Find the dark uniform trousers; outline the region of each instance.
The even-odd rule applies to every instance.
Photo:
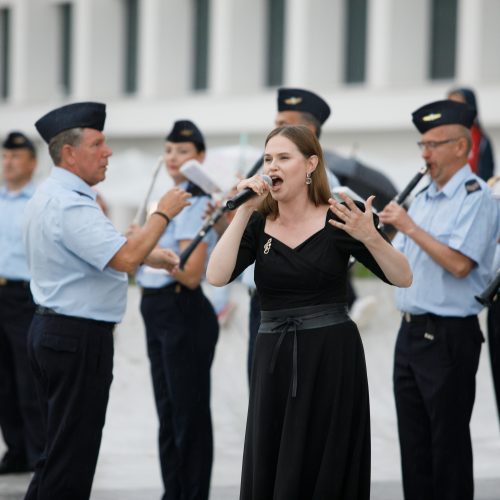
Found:
[[[51,314],[50,310],[37,309],[30,329],[28,342],[30,361],[35,374],[37,390],[41,401],[47,436],[46,445],[24,500],[89,500],[98,456],[112,376],[113,360],[113,334],[114,324],[101,321]]]
[[[414,316],[410,319],[406,314],[407,319],[403,318],[396,343],[394,373],[394,386],[401,454],[404,496],[406,500],[473,500],[473,472],[472,449],[469,425],[475,397],[475,380],[483,338],[476,315],[463,318],[428,315]]]
[[[144,288],[141,304],[141,309],[146,329],[147,349],[150,362],[155,401],[159,420],[159,451],[162,476],[165,490],[162,500],[208,500],[210,481],[213,458],[213,443],[210,404],[210,372],[219,330],[217,318],[212,306],[199,288],[192,290],[176,284],[159,289]]]
[[[498,416],[500,422],[500,297],[497,298],[490,307],[488,311],[487,321],[488,333],[488,342],[491,368],[495,393]]]
[[[0,287],[0,425],[7,448],[9,457],[33,467],[41,454],[44,444],[44,435],[41,412],[28,359],[27,337],[35,307],[29,288],[29,283],[20,281],[8,281]]]

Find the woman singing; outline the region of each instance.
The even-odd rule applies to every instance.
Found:
[[[343,196],[345,203],[340,204],[331,199],[320,145],[314,135],[304,126],[278,127],[265,139],[264,172],[272,178],[272,188],[259,175],[242,181],[237,189],[251,188],[257,195],[241,206],[211,256],[207,271],[208,281],[222,287],[255,261],[255,282],[261,298],[262,320],[255,346],[244,453],[240,500],[368,500],[370,493],[370,432],[368,388],[363,348],[357,328],[346,313],[346,280],[349,256],[353,255],[383,280],[394,285],[406,287],[411,284],[412,274],[405,257],[388,243],[377,230],[371,208],[373,196],[366,201],[366,209]]]
[[[219,331],[217,318],[212,306],[203,293],[200,284],[205,271],[207,258],[218,237],[212,232],[197,246],[187,262],[183,271],[174,270],[171,274],[144,266],[138,271],[137,280],[143,289],[141,311],[146,328],[147,346],[159,423],[159,456],[165,491],[163,498],[183,498],[197,500],[208,500],[213,453],[212,428],[210,406],[210,370]],[[209,199],[197,186],[189,184],[180,171],[180,167],[188,160],[204,161],[205,146],[202,134],[191,121],[177,121],[166,139],[165,148],[165,161],[168,173],[177,185],[187,190],[193,195],[190,206],[185,207],[179,215],[169,223],[159,242],[159,247],[172,249],[178,255],[196,235]],[[152,263],[160,252],[156,248],[146,261]]]

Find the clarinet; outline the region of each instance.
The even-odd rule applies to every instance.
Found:
[[[196,235],[187,247],[183,251],[180,256],[180,261],[179,266],[180,270],[183,270],[186,262],[197,246],[202,241],[205,236],[213,227],[224,213],[230,210],[225,205],[221,205],[206,219]],[[263,163],[263,155],[255,163],[247,173],[246,178],[252,177],[261,167]]]
[[[402,191],[395,197],[393,201],[400,205],[405,201],[422,178],[428,171],[428,167],[425,165],[423,165],[410,181]],[[379,228],[382,231],[384,231],[385,227],[384,225],[380,225]]]
[[[413,190],[419,182],[423,176],[427,173],[428,167],[425,165],[423,165],[410,181],[400,194],[397,195],[394,200],[398,204],[402,204]]]
[[[400,205],[404,202],[419,182],[423,176],[427,173],[428,167],[425,165],[423,165],[410,181],[403,190],[395,197],[393,201]],[[348,266],[349,270],[356,262],[356,259],[352,256],[349,259]],[[381,223],[378,227],[379,231],[386,232],[387,230],[387,226]]]
[[[498,269],[494,278],[480,295],[475,296],[475,299],[484,306],[488,307],[492,306],[496,296],[499,291],[500,285],[500,269]]]

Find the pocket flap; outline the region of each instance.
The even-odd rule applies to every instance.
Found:
[[[75,338],[57,335],[46,334],[41,337],[41,345],[48,348],[52,349],[56,351],[72,352],[76,352],[78,347],[78,339]]]

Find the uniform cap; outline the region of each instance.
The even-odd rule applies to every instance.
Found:
[[[280,88],[278,91],[277,104],[279,112],[284,111],[294,111],[307,112],[311,114],[319,121],[321,125],[328,119],[331,111],[329,105],[318,95],[308,90],[293,88]]]
[[[422,134],[433,128],[443,125],[456,124],[464,126],[467,128],[471,127],[476,116],[476,111],[467,104],[450,100],[443,100],[430,103],[423,106],[412,113],[412,119],[415,126]]]
[[[22,133],[18,131],[14,131],[9,134],[3,142],[2,144],[2,148],[11,150],[16,149],[29,149],[32,153],[36,153],[35,147],[32,141],[26,136]]]
[[[35,126],[46,143],[49,143],[51,139],[63,131],[75,128],[91,128],[99,131],[103,131],[106,115],[106,108],[105,104],[96,102],[79,102],[66,105],[55,109],[46,114],[35,123]]]
[[[174,123],[174,125],[172,129],[167,136],[165,140],[171,142],[175,143],[186,142],[191,142],[198,146],[200,150],[205,150],[205,144],[203,136],[201,132],[196,125],[192,122],[188,120],[179,120]]]

